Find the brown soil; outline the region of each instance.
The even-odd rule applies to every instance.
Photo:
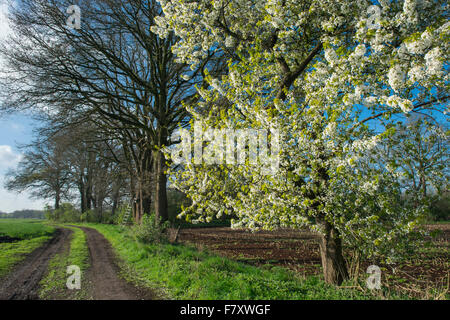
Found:
[[[253,233],[246,230],[234,230],[230,228],[193,228],[181,230],[178,238],[179,242],[195,245],[200,250],[206,248],[215,253],[224,256],[243,262],[256,265],[270,264],[285,267],[295,271],[302,275],[322,275],[322,270],[317,235],[305,230],[300,231],[288,229],[279,230],[270,232],[266,231]],[[450,256],[450,224],[424,226],[430,231],[439,230],[439,236],[432,240],[430,250],[418,252],[401,263],[390,265],[385,265],[376,261],[363,261],[360,266],[361,278],[365,279],[367,267],[372,264],[379,265],[383,271],[383,277],[388,280],[385,284],[397,289],[405,290],[406,293],[419,296],[420,292],[428,288],[435,288],[441,290],[448,289],[448,284],[450,280],[449,266]]]
[[[16,238],[7,236],[0,236],[0,243],[10,243],[18,241],[22,240],[20,238]]]
[[[192,244],[201,249],[205,247],[221,255],[243,262],[256,265],[262,265],[268,263],[289,268],[306,275],[316,274],[320,273],[320,264],[321,264],[318,241],[318,236],[306,230],[301,231],[297,230],[285,229],[274,231],[266,231],[252,232],[242,229],[234,230],[230,228],[194,228],[180,230],[179,237],[179,242]]]
[[[90,257],[90,267],[86,272],[85,279],[82,284],[86,286],[87,295],[93,299],[98,300],[130,300],[153,299],[157,296],[147,289],[139,288],[119,277],[120,269],[117,265],[117,259],[109,242],[95,229],[80,227],[86,234]],[[38,299],[39,283],[46,273],[48,268],[48,264],[55,254],[62,253],[70,248],[70,236],[72,232],[70,229],[62,228],[58,228],[55,233],[53,238],[27,256],[27,258],[16,266],[7,276],[0,280],[0,300],[21,300]],[[73,299],[73,294],[67,290],[63,292],[56,293],[50,299]]]
[[[0,300],[20,300],[37,299],[38,297],[39,282],[45,274],[50,259],[56,254],[63,251],[65,243],[67,242],[72,231],[68,229],[61,228],[56,230],[54,237],[47,242],[42,246],[38,248],[28,255],[27,258],[15,267],[12,272],[0,281]]]
[[[91,266],[87,273],[88,282],[92,292],[93,299],[98,300],[150,300],[155,298],[155,294],[147,289],[139,288],[130,283],[118,276],[120,270],[116,263],[117,259],[109,242],[95,229],[79,227],[86,233],[90,256],[90,262]]]

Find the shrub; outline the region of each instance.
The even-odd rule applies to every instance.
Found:
[[[177,190],[172,189],[168,189],[167,191],[168,205],[168,211],[169,221],[172,223],[180,222],[178,218],[177,220],[177,216],[181,213],[183,205],[185,207],[190,206],[191,202],[190,199],[187,198],[185,194]]]
[[[59,216],[60,216],[59,221],[66,223],[69,222],[80,222],[81,214],[72,204],[68,203],[65,203],[61,205],[61,207],[57,210],[54,211],[59,211],[61,212]]]
[[[146,214],[143,218],[141,224],[134,225],[131,229],[131,233],[136,240],[146,244],[151,243],[155,243],[165,242],[167,239],[167,230],[169,226],[169,222],[161,223],[157,220],[155,214]]]
[[[103,214],[102,219],[102,223],[107,224],[114,224],[116,219],[117,214],[115,214],[113,215],[112,211],[105,211]]]
[[[430,210],[430,215],[432,220],[437,221],[445,221],[450,219],[450,194],[447,192],[441,197],[435,200],[431,203]]]
[[[64,203],[58,209],[54,210],[51,207],[47,206],[45,210],[45,217],[49,220],[65,223],[76,222],[103,223],[110,224],[114,223],[115,215],[113,215],[111,211],[106,210],[101,212],[101,211],[94,209],[86,210],[83,214],[70,203]]]
[[[63,203],[58,209],[54,210],[47,206],[45,210],[45,215],[48,220],[56,221],[65,223],[66,222],[80,222],[81,220],[81,214],[72,204],[68,203]]]

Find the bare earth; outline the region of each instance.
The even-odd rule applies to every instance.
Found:
[[[154,294],[147,290],[138,288],[118,276],[120,270],[116,263],[116,258],[109,242],[95,229],[79,227],[86,233],[90,256],[90,261],[91,267],[88,271],[88,280],[92,285],[92,295],[95,300],[150,300],[155,298]]]
[[[120,269],[117,265],[117,259],[109,242],[97,231],[92,228],[81,228],[86,234],[90,257],[90,267],[86,272],[86,281],[90,298],[97,300],[130,300],[153,299],[157,296],[149,290],[136,287],[119,276]],[[17,265],[8,276],[0,280],[0,300],[21,300],[38,299],[39,284],[40,280],[44,277],[47,271],[48,263],[55,254],[61,253],[69,248],[71,229],[59,228],[52,239],[45,244],[28,255],[26,259]],[[55,297],[55,299],[67,299],[67,297]],[[70,300],[70,294],[68,296]]]
[[[273,231],[261,231],[253,233],[248,230],[224,228],[194,228],[180,230],[178,240],[182,243],[194,245],[200,250],[207,249],[219,255],[225,256],[238,261],[259,266],[269,263],[294,270],[299,274],[305,276],[322,274],[321,264],[318,240],[316,235],[306,230],[298,230],[284,229]],[[390,279],[384,282],[386,286],[390,284],[393,289],[400,289],[412,295],[420,294],[421,290],[429,288],[437,288],[442,291],[449,286],[450,280],[449,263],[450,259],[450,224],[434,224],[423,226],[430,231],[439,231],[439,235],[432,241],[428,250],[411,255],[408,259],[394,265],[387,265],[375,260],[362,261],[360,270],[363,278],[369,265],[375,264],[383,268],[383,277]]]
[[[39,283],[45,274],[47,270],[48,263],[54,255],[63,251],[65,245],[68,241],[72,232],[70,229],[61,228],[56,231],[55,236],[41,247],[38,248],[28,255],[26,259],[17,266],[14,269],[9,275],[0,282],[0,300],[20,300],[37,299],[38,295]]]

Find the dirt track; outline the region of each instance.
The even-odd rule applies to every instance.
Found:
[[[92,295],[95,300],[138,300],[143,299],[147,300],[155,298],[154,294],[147,290],[138,288],[118,276],[120,270],[116,264],[116,258],[109,242],[95,229],[79,227],[86,233],[90,256],[91,267],[87,276],[89,282],[92,283]]]
[[[0,283],[0,300],[15,300],[38,299],[39,282],[46,273],[48,264],[52,257],[56,254],[62,252],[66,244],[72,231],[68,229],[61,228],[56,230],[54,237],[43,245],[35,250],[23,261],[10,272]]]
[[[85,277],[85,281],[82,280],[87,287],[88,294],[92,299],[99,300],[129,300],[152,299],[156,297],[154,293],[146,289],[141,289],[136,287],[119,276],[119,268],[116,263],[117,260],[109,242],[95,229],[79,227],[86,233],[90,257],[90,267],[82,277]],[[71,229],[59,228],[55,233],[54,237],[42,246],[29,254],[25,260],[20,263],[4,278],[0,280],[0,300],[21,300],[38,299],[39,283],[46,273],[48,268],[48,263],[54,255],[69,249]],[[56,299],[70,299],[70,294],[68,293],[67,297],[62,296],[54,297]]]

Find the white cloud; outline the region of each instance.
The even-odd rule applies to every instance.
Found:
[[[46,204],[46,200],[34,200],[30,199],[30,194],[27,192],[18,193],[12,192],[7,191],[4,187],[5,179],[4,175],[8,169],[15,168],[19,162],[22,158],[22,154],[15,152],[11,146],[7,145],[0,145],[0,211],[5,212],[12,212],[16,210],[29,209],[33,209],[42,210]]]
[[[0,0],[0,41],[4,41],[11,32],[11,27],[10,29],[8,18],[7,19],[9,5],[7,4],[6,0]],[[4,64],[4,60],[0,58],[0,69]]]
[[[3,186],[5,181],[4,179],[4,175],[8,169],[15,168],[18,163],[22,158],[21,154],[14,151],[12,147],[8,145],[0,145],[0,211],[5,212],[12,212],[16,210],[29,209],[35,209],[42,210],[47,202],[43,200],[31,200],[29,192],[24,192],[19,194],[5,190]],[[0,0],[0,41],[4,40],[11,32],[7,18],[9,5],[8,5],[7,0]],[[11,129],[17,131],[21,129],[21,124],[10,124]],[[0,59],[0,66],[2,65],[2,61]]]
[[[10,29],[7,17],[8,13],[8,5],[5,0],[0,0],[0,40],[4,38],[10,33],[11,29]]]
[[[14,168],[22,158],[22,155],[19,153],[14,152],[14,151],[11,146],[7,145],[0,145],[0,174],[4,171],[11,168]]]
[[[44,200],[34,200],[30,199],[29,193],[25,192],[18,194],[8,191],[3,188],[3,181],[0,180],[1,185],[0,186],[0,212],[12,212],[18,210],[30,209],[39,210],[43,210],[47,202]]]

